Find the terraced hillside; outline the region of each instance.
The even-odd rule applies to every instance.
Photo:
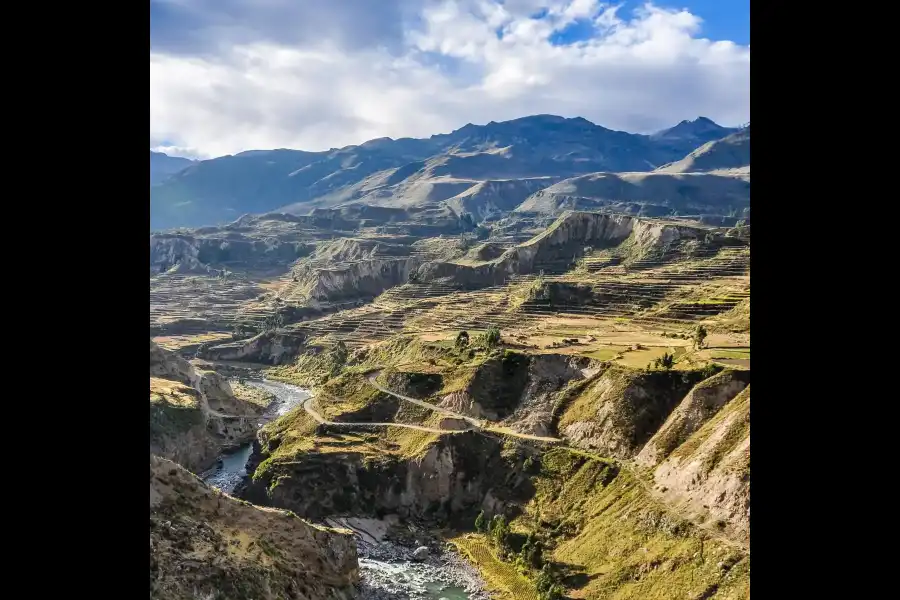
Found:
[[[510,235],[510,228],[451,229],[438,236],[416,230],[413,221],[361,226],[334,236],[298,234],[303,256],[274,263],[264,251],[223,264],[201,263],[218,272],[204,275],[192,260],[182,260],[151,280],[213,278],[207,296],[183,296],[187,306],[178,329],[157,337],[160,343],[206,360],[210,368],[240,363],[262,369],[269,380],[310,389],[313,396],[259,432],[238,496],[257,505],[286,509],[315,522],[337,517],[394,518],[426,529],[455,545],[480,570],[497,598],[749,598],[749,367],[750,227],[721,228],[684,221],[571,211],[524,240],[534,221]],[[265,227],[309,227],[276,216],[244,219],[244,238],[257,238]],[[159,296],[156,323],[181,306],[174,296]],[[227,229],[193,234],[192,248],[202,247],[196,238],[224,240]]]
[[[301,338],[310,348],[340,341],[355,348],[399,334],[416,335],[434,341],[449,341],[459,330],[480,331],[495,325],[519,347],[560,350],[633,364],[652,361],[664,351],[683,352],[688,345],[687,334],[700,323],[709,329],[716,344],[685,356],[748,359],[749,240],[712,228],[573,212],[538,237],[515,247],[501,244],[487,251],[484,244],[455,259],[440,259],[436,247],[403,257],[357,258],[358,252],[345,262],[319,271],[317,282],[360,267],[404,261],[414,281],[390,287],[369,302],[281,328],[277,335]],[[607,240],[602,233],[592,242],[585,242],[582,219],[610,221]],[[212,353],[224,359],[236,344],[232,344]],[[281,287],[281,297],[288,297],[296,282]],[[344,247],[359,250],[357,242],[343,241]],[[486,251],[491,260],[477,260],[478,253]],[[452,249],[443,256],[453,256],[453,240],[445,240]],[[266,356],[256,356],[254,360],[266,361]],[[388,271],[382,278],[395,277]],[[570,228],[571,220],[581,223]],[[302,295],[292,297],[302,303]]]
[[[342,514],[376,517],[388,513],[454,528],[448,539],[482,569],[497,598],[541,597],[547,580],[575,598],[749,597],[749,371],[678,359],[674,368],[637,368],[570,354],[511,349],[504,336],[498,349],[475,337],[470,345],[444,345],[409,336],[399,336],[343,355],[332,352],[302,355],[297,361],[270,371],[268,376],[314,387],[316,402],[264,428],[251,464],[253,476],[243,494],[250,501],[289,509],[313,519]],[[510,526],[485,535],[472,528],[479,511],[489,520],[502,517]]]

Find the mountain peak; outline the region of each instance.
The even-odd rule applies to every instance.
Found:
[[[695,139],[699,141],[709,141],[723,137],[735,131],[735,129],[723,127],[706,117],[702,116],[698,116],[695,120],[683,120],[673,127],[663,130],[650,136],[655,139]]]

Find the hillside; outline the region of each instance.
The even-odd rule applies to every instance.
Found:
[[[172,175],[186,168],[195,162],[189,159],[169,156],[163,153],[159,153],[150,151],[150,184],[151,186],[162,182]]]
[[[467,349],[397,337],[351,354],[335,373],[327,355],[303,355],[296,363],[271,372],[278,379],[314,385],[317,392],[311,411],[294,413],[264,428],[249,467],[254,473],[242,495],[253,502],[286,508],[310,519],[345,513],[370,518],[392,513],[410,521],[452,525],[456,532],[450,540],[482,570],[498,598],[537,598],[543,576],[551,579],[572,597],[593,598],[749,598],[749,554],[746,544],[749,468],[744,451],[749,430],[748,393],[742,393],[750,372],[691,365],[683,358],[676,370],[637,368],[568,355],[491,348],[476,340]],[[654,473],[632,462],[648,442],[664,436],[669,457]],[[510,533],[487,537],[471,529],[479,510],[488,519],[501,515],[510,522]],[[525,433],[542,419],[543,434]],[[542,548],[533,554],[525,544]]]
[[[235,396],[230,385],[217,373],[199,370],[178,355],[162,348],[151,340],[150,349],[149,423],[150,452],[175,461],[194,472],[201,472],[210,466],[220,453],[252,438],[255,431],[255,419],[260,413],[259,407]]]
[[[359,579],[356,549],[349,533],[310,524],[287,512],[256,507],[211,488],[179,465],[150,454],[150,600],[193,600],[197,598],[227,598],[231,600],[337,600],[355,597],[354,585]]]
[[[658,168],[655,172],[666,173],[711,172],[735,172],[742,171],[749,174],[750,164],[750,125],[745,128],[718,140],[712,141],[705,144],[693,151],[683,159]]]
[[[520,205],[516,207],[515,212],[538,213],[553,215],[563,210],[603,210],[629,214],[640,214],[646,216],[667,216],[673,214],[711,214],[718,215],[739,214],[750,205],[750,183],[748,177],[693,173],[594,173],[564,180],[531,195]]]
[[[714,124],[684,132],[677,127],[665,135],[647,136],[610,130],[578,117],[570,119],[549,115],[537,115],[500,123],[469,124],[448,134],[434,135],[427,139],[377,139],[358,145],[322,152],[308,152],[284,149],[246,152],[193,164],[151,189],[151,230],[183,226],[215,225],[233,220],[245,213],[263,213],[276,210],[305,214],[315,207],[337,206],[350,202],[397,207],[429,205],[457,196],[485,181],[545,178],[562,178],[597,172],[645,172],[679,159],[715,135],[720,137],[730,131]],[[466,211],[477,216],[492,211],[487,202],[499,207],[492,197],[473,205],[471,199],[480,197],[472,192]]]
[[[453,588],[443,597],[486,598],[448,582],[462,560],[477,567],[491,598],[544,600],[559,596],[601,600],[687,597],[723,600],[749,598],[749,505],[750,227],[713,227],[693,221],[576,211],[544,217],[523,211],[474,226],[447,209],[407,207],[348,205],[297,215],[244,216],[229,225],[151,235],[151,324],[157,343],[197,357],[151,374],[175,381],[197,365],[246,378],[292,407],[264,426],[239,459],[230,459],[236,496],[260,506],[286,509],[317,523],[354,523],[356,532],[363,598],[416,596],[410,590]],[[524,191],[519,185],[492,179],[477,191],[495,202]],[[202,418],[202,399],[191,395],[189,409]],[[490,536],[475,522],[479,514],[495,528]],[[410,558],[417,552],[431,556],[421,563]],[[173,391],[167,404],[182,402]]]

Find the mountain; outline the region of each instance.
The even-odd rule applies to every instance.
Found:
[[[688,140],[692,142],[696,142],[703,143],[724,137],[739,130],[738,129],[722,127],[706,117],[701,116],[692,121],[686,120],[682,121],[674,127],[660,131],[650,136],[654,141],[669,141]]]
[[[181,171],[195,162],[186,158],[169,156],[163,153],[158,153],[150,150],[150,186],[154,185],[163,181],[173,174]]]
[[[695,150],[682,159],[659,168],[656,172],[673,173],[725,171],[735,172],[739,171],[749,173],[750,163],[750,125],[719,140],[708,142]]]
[[[151,229],[211,225],[233,220],[245,213],[261,213],[278,210],[304,215],[313,209],[356,203],[393,207],[419,206],[438,203],[463,195],[455,204],[476,215],[494,214],[500,206],[514,204],[536,189],[568,177],[598,172],[647,172],[685,156],[718,130],[718,138],[732,132],[706,119],[683,123],[652,137],[607,129],[582,118],[538,115],[483,125],[468,124],[457,130],[425,139],[383,138],[320,153],[284,149],[247,152],[196,163],[176,173],[151,190]],[[477,187],[480,183],[530,179],[528,185],[489,185],[488,190],[508,189],[499,195],[482,193]]]

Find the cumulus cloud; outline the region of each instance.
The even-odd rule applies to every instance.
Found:
[[[702,38],[702,16],[647,4],[630,14],[596,0],[347,0],[336,2],[165,0],[162,12],[151,4],[150,147],[165,147],[181,155],[211,157],[252,149],[285,147],[312,150],[340,147],[379,137],[425,137],[475,123],[506,120],[532,114],[579,115],[608,128],[647,133],[702,114],[726,125],[749,121],[749,46]],[[580,35],[566,35],[577,24]]]

